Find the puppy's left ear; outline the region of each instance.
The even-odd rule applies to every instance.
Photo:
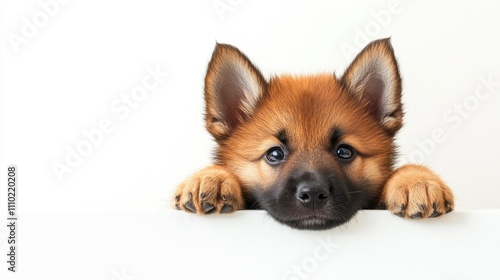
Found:
[[[403,113],[401,101],[402,88],[400,75],[397,62],[389,39],[380,39],[372,42],[368,45],[359,53],[341,78],[341,82],[349,91],[366,104],[366,108],[381,124],[389,135],[393,136],[402,127],[403,121]]]

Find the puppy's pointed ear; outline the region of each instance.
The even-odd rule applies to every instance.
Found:
[[[342,77],[341,82],[349,91],[366,104],[366,109],[376,118],[377,118],[388,134],[392,136],[402,127],[403,121],[403,113],[401,101],[402,88],[400,75],[396,59],[389,39],[380,39],[372,42],[363,49],[357,56]]]
[[[205,80],[205,97],[206,109],[205,118],[207,130],[213,135],[216,140],[221,140],[227,137],[243,122],[252,116],[260,99],[266,91],[266,82],[259,70],[251,63],[247,57],[236,48],[230,45],[222,44],[217,44],[209,64]]]

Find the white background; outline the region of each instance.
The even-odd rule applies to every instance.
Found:
[[[0,181],[4,183],[8,164],[16,164],[19,171],[19,212],[96,210],[145,210],[160,211],[171,207],[170,197],[175,186],[187,176],[210,163],[213,142],[203,126],[203,79],[215,42],[230,43],[246,53],[267,77],[281,73],[331,72],[340,76],[354,56],[346,48],[358,50],[369,41],[390,36],[399,62],[404,84],[405,126],[397,136],[402,162],[418,160],[436,170],[455,192],[457,210],[500,208],[499,144],[500,140],[500,22],[498,1],[308,1],[151,1],[59,1],[42,0],[38,1],[2,1],[0,8],[0,168]],[[67,165],[68,149],[74,150],[86,140],[83,132],[98,129],[102,120],[109,120],[113,127],[91,151],[59,178],[54,170],[54,163]],[[120,98],[129,96],[148,74],[147,68],[157,69],[170,74],[125,116],[112,109],[113,104],[123,105]],[[5,209],[6,191],[0,191],[0,209]],[[437,133],[439,140],[430,140]],[[457,111],[460,106],[464,108],[461,114]]]
[[[500,155],[500,40],[498,34],[500,6],[497,1],[461,2],[407,1],[227,1],[68,1],[64,4],[47,0],[36,1],[2,1],[1,14],[2,29],[0,118],[1,124],[1,167],[15,163],[19,169],[22,210],[107,209],[162,209],[171,205],[169,199],[174,187],[188,175],[209,163],[213,144],[203,125],[202,89],[205,70],[216,41],[233,44],[245,52],[266,76],[283,73],[335,72],[339,77],[354,57],[341,47],[361,48],[366,41],[390,36],[399,62],[404,84],[405,126],[397,136],[402,158],[421,160],[437,171],[455,191],[457,209],[500,208],[500,182],[498,162]],[[53,167],[54,161],[65,165],[69,147],[74,150],[85,138],[83,131],[97,129],[102,119],[111,119],[114,128],[93,150],[59,180]],[[129,96],[148,74],[145,68],[158,66],[170,74],[125,117],[110,108],[114,102],[120,102],[121,95]],[[488,91],[484,88],[481,79],[490,79],[497,84]],[[27,22],[41,26],[24,37]],[[430,140],[436,128],[441,131],[440,141]],[[455,106],[465,104],[465,115],[459,115]],[[473,95],[477,88],[487,96],[479,99]],[[46,9],[39,3],[58,3]]]
[[[495,0],[470,3],[421,1],[417,2],[379,1],[362,2],[234,1],[232,9],[218,13],[213,4],[226,2],[206,1],[195,4],[188,1],[70,1],[66,4],[58,4],[58,9],[28,42],[15,45],[11,41],[12,34],[23,37],[24,18],[38,24],[44,17],[33,18],[45,9],[36,1],[3,1],[1,9],[2,40],[1,65],[1,167],[15,163],[19,169],[21,210],[106,209],[159,209],[170,206],[169,198],[175,185],[191,173],[210,163],[213,144],[203,125],[202,87],[206,66],[216,41],[230,43],[244,51],[265,74],[331,72],[340,75],[353,58],[342,51],[342,46],[358,47],[366,35],[369,40],[391,36],[404,81],[405,127],[397,136],[402,158],[421,158],[444,178],[454,190],[458,209],[500,207],[500,182],[498,162],[500,155],[500,71],[499,6]],[[108,118],[113,122],[114,130],[104,135],[102,142],[59,180],[52,166],[54,162],[65,164],[69,148],[75,149],[85,138],[82,131],[97,129],[101,120]],[[145,69],[157,65],[170,75],[123,119],[110,106],[123,95],[128,95],[148,74]],[[474,96],[475,90],[489,77],[497,83],[490,95],[481,101]],[[435,128],[443,130],[445,141],[429,143]],[[455,105],[470,102],[465,118],[453,111]],[[383,9],[390,17],[378,21]],[[422,148],[417,141],[428,144]],[[446,113],[454,120],[445,119]]]

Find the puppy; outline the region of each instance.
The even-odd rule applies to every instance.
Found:
[[[177,209],[199,214],[226,213],[241,209],[264,209],[276,220],[293,228],[317,230],[329,229],[347,222],[361,209],[385,208],[396,215],[408,218],[420,218],[437,217],[453,210],[454,200],[451,190],[437,175],[427,168],[419,165],[407,165],[394,169],[395,151],[394,136],[403,125],[403,110],[401,101],[402,87],[398,66],[389,38],[372,42],[363,49],[339,79],[332,73],[300,76],[287,75],[272,77],[268,82],[244,54],[231,45],[217,44],[207,70],[204,93],[206,107],[205,117],[206,127],[216,141],[215,164],[199,171],[178,186],[174,196],[174,204]]]

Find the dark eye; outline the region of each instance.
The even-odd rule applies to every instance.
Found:
[[[350,146],[343,144],[341,145],[339,145],[336,151],[336,154],[339,158],[344,159],[350,159],[354,157],[355,156],[355,152]]]
[[[266,153],[265,158],[269,164],[274,165],[276,165],[283,161],[285,158],[285,154],[282,148],[280,147],[272,147],[274,148],[270,148]]]

